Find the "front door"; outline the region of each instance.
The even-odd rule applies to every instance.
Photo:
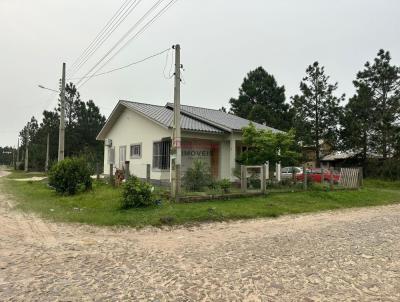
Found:
[[[126,146],[120,146],[119,149],[119,168],[122,169],[123,169],[126,159]]]

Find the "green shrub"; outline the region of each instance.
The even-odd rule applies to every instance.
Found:
[[[208,168],[205,164],[205,163],[199,160],[197,160],[193,162],[193,167],[187,169],[183,178],[183,184],[185,188],[189,191],[200,191],[209,186],[212,182],[212,178]]]
[[[140,180],[134,176],[130,176],[122,186],[122,208],[125,209],[148,206],[153,204],[153,200],[152,195],[153,187],[149,184]]]
[[[85,160],[81,158],[67,158],[59,162],[52,167],[49,173],[49,184],[59,193],[72,195],[82,191],[86,191],[92,188],[92,180],[90,176],[90,171]]]
[[[365,173],[367,177],[373,178],[377,178],[389,180],[400,180],[400,159],[396,158],[390,158],[385,160],[369,160],[366,165]]]
[[[222,190],[224,193],[228,193],[230,192],[231,184],[230,180],[228,179],[223,179],[218,182],[219,186]]]

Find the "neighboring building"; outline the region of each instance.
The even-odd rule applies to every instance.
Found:
[[[332,167],[334,168],[349,167],[363,166],[362,151],[355,150],[357,151],[345,151],[343,152],[339,151],[333,152],[325,156],[321,160],[321,164],[324,168],[328,168]],[[367,152],[367,159],[373,159],[378,160],[383,159],[383,156],[372,152]]]
[[[107,121],[105,125],[98,135],[96,139],[105,141],[104,164],[104,170],[107,175],[108,170],[111,162],[116,167],[122,169],[126,161],[129,161],[130,172],[141,178],[145,178],[147,165],[151,164],[150,177],[153,182],[164,183],[170,183],[170,155],[173,119],[173,103],[168,103],[164,106],[125,101],[119,101]],[[241,140],[242,136],[242,128],[248,125],[251,121],[217,110],[181,105],[181,119],[182,169],[183,173],[191,166],[194,160],[201,160],[209,166],[213,177],[217,179],[229,178],[231,181],[235,180],[233,172],[236,167],[236,159],[242,150]],[[253,122],[256,128],[270,130],[274,132],[278,130]]]
[[[306,146],[302,146],[303,159],[307,168],[316,168],[317,163],[316,162],[316,149],[314,145],[304,145]],[[320,139],[319,144],[320,157],[321,159],[325,156],[331,153],[333,149],[332,145]]]

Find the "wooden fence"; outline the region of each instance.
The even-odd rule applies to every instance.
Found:
[[[361,187],[362,186],[363,176],[362,169],[360,168],[342,168],[340,174],[339,185],[340,185],[346,188],[351,188],[356,189]]]

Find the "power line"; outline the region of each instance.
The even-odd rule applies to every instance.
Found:
[[[94,47],[82,60],[78,66],[76,66],[75,71],[72,73],[74,74],[81,69],[81,68],[97,51],[108,39],[121,24],[132,12],[142,1],[143,0],[135,0],[127,9],[112,26],[98,42]]]
[[[174,4],[178,1],[176,0],[170,0],[166,6],[165,6],[150,20],[133,36],[115,53],[99,68],[97,70],[95,73],[99,71],[106,65],[119,53],[133,40],[142,33],[149,27],[163,14]],[[101,60],[84,76],[86,76],[92,71],[100,64],[102,60]],[[86,81],[82,83],[79,87],[81,87],[92,78],[90,76]],[[163,1],[164,0],[161,0],[157,2],[155,6],[159,6],[157,5]],[[146,13],[141,19],[146,18],[144,17],[148,14]],[[115,47],[112,48],[115,49]]]
[[[76,71],[72,74],[77,74],[75,73],[81,69],[81,68],[96,52],[107,40],[112,34],[131,13],[142,1],[143,0],[135,0],[135,2],[129,7],[127,12],[125,12],[123,16],[117,21],[120,23],[115,24],[102,40],[99,43],[92,52],[89,53],[80,66],[78,66]]]
[[[130,35],[132,31],[136,29],[136,28],[148,15],[149,14],[160,5],[163,0],[158,0],[139,20],[127,31],[107,53],[85,74],[84,77],[88,76],[104,59],[106,59],[109,54]],[[79,82],[76,84],[78,85],[81,83]]]
[[[171,79],[173,77],[173,73],[171,76],[171,72],[174,60],[174,51],[172,54],[171,62],[169,71],[167,77],[165,73],[167,65],[168,65],[169,53],[170,53],[168,50],[166,57],[166,59],[163,71],[163,75],[165,79]]]
[[[100,76],[114,72],[119,70],[124,69],[129,67],[143,62],[153,58],[162,54],[170,50],[170,48],[169,48],[162,51],[147,57],[138,61],[136,61],[127,65],[109,70],[108,71],[92,75],[92,76],[81,77],[77,78],[70,78],[67,80],[79,80],[91,77],[91,78]]]
[[[76,71],[73,72],[73,75],[77,73],[80,69],[96,52],[107,40],[112,34],[119,26],[131,13],[142,1],[143,0],[135,0],[124,14],[119,18],[118,23],[113,26],[110,30],[95,47],[83,60],[80,65],[76,67]]]
[[[79,62],[80,62],[83,56],[87,54],[88,51],[92,48],[93,44],[97,42],[97,41],[109,27],[111,24],[117,17],[124,8],[125,10],[126,5],[133,0],[125,0],[125,1],[122,5],[112,17],[106,24],[102,29],[97,35],[95,38],[83,52],[74,62],[71,66],[70,69],[70,71],[76,67],[78,63]]]

